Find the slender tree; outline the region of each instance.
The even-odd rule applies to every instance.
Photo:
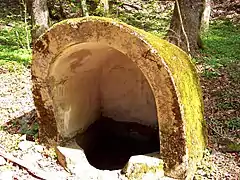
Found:
[[[201,20],[203,12],[203,1],[205,0],[176,0],[173,14],[170,27],[168,34],[168,39],[171,43],[175,44],[180,47],[184,50],[191,54],[195,54],[198,50],[198,49],[202,47],[202,44],[200,36],[200,32]]]
[[[47,0],[32,0],[32,10],[31,14],[32,24],[32,38],[33,42],[42,34],[49,28],[49,13],[47,5]]]
[[[104,13],[105,15],[109,13],[109,1],[107,0],[100,0],[100,4],[103,5],[104,11]]]
[[[204,10],[202,15],[201,24],[201,32],[203,33],[207,31],[208,31],[209,27],[210,16],[211,10],[211,0],[204,0]]]
[[[81,0],[81,7],[83,16],[89,16],[87,5],[87,4],[86,0]]]

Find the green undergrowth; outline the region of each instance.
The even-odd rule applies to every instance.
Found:
[[[219,21],[215,21],[211,22],[209,31],[205,34],[203,36],[204,47],[206,47],[202,51],[202,58],[197,60],[204,63],[206,67],[204,72],[203,75],[208,78],[215,77],[220,75],[220,72],[217,70],[222,67],[226,67],[231,65],[240,63],[240,25],[235,25],[229,21],[223,21],[217,20]],[[238,77],[239,77],[239,72],[229,70],[231,71],[233,76]]]
[[[170,22],[173,10],[173,4],[171,3],[166,4],[166,3],[153,0],[148,0],[150,1],[142,1],[136,2],[132,8],[129,7],[131,6],[124,6],[124,3],[120,3],[117,5],[119,6],[112,9],[111,15],[108,16],[111,18],[115,18],[122,22],[146,31],[151,33],[160,37],[164,37],[166,34],[170,25]],[[121,7],[125,7],[126,8],[121,8]]]
[[[19,11],[17,13],[20,15],[12,14],[15,12],[9,12],[11,11],[7,10],[3,13],[0,9],[0,66],[8,62],[18,62],[16,63],[27,65],[31,60],[31,50],[30,46],[31,40],[30,28],[28,24],[24,23],[24,21],[23,17]]]
[[[28,64],[31,60],[31,50],[26,47],[27,46],[26,39],[26,35],[25,28],[21,25],[17,24],[19,25],[14,26],[2,25],[2,29],[0,29],[0,59],[1,63],[4,63],[4,61],[15,61],[22,64]]]

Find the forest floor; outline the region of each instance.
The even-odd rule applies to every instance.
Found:
[[[208,127],[208,146],[202,163],[198,165],[198,171],[196,172],[195,179],[228,179],[236,180],[240,179],[240,78],[240,27],[238,23],[237,25],[239,12],[233,11],[228,20],[223,19],[222,6],[218,6],[213,10],[215,14],[211,23],[209,32],[203,36],[203,41],[205,45],[205,49],[201,51],[200,56],[194,60],[200,76],[203,93],[205,108],[205,117]],[[27,48],[26,34],[30,32],[25,30],[25,25],[21,18],[23,15],[18,6],[9,7],[1,1],[0,7],[5,7],[0,10],[0,112],[0,152],[10,153],[13,156],[19,159],[23,159],[29,164],[47,172],[57,172],[62,179],[75,179],[70,175],[58,164],[55,156],[53,150],[38,145],[38,124],[36,120],[36,114],[31,91],[31,75],[30,70],[31,54],[31,50]],[[0,179],[37,179],[34,175],[18,165],[0,156]]]

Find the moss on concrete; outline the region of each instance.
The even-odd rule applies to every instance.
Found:
[[[205,122],[203,116],[203,102],[201,88],[198,77],[197,73],[193,64],[188,55],[179,48],[151,34],[141,31],[145,38],[153,47],[157,52],[163,59],[169,69],[169,73],[172,75],[172,79],[174,83],[176,91],[178,95],[178,101],[180,105],[182,118],[183,118],[185,129],[186,140],[189,158],[192,158],[189,161],[189,170],[191,175],[195,168],[195,163],[201,159],[206,145],[206,141]],[[165,52],[169,52],[168,54]]]

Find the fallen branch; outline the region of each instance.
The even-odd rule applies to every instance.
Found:
[[[127,6],[133,8],[137,10],[140,10],[142,8],[139,6],[137,6],[133,4],[126,3],[122,3],[121,6],[124,7],[122,6]]]
[[[33,166],[26,163],[22,160],[15,157],[8,153],[2,151],[2,149],[0,149],[0,156],[1,156],[6,159],[12,162],[17,164],[28,171],[30,174],[36,178],[44,180],[50,179],[48,180],[56,179],[56,173],[52,174],[53,173],[48,173],[44,171],[38,169],[34,167],[31,167]]]
[[[124,8],[124,6],[127,6],[135,9],[136,10],[140,10],[141,8],[141,6],[133,4],[134,3],[130,3],[119,1],[112,1],[111,3],[119,6]]]

